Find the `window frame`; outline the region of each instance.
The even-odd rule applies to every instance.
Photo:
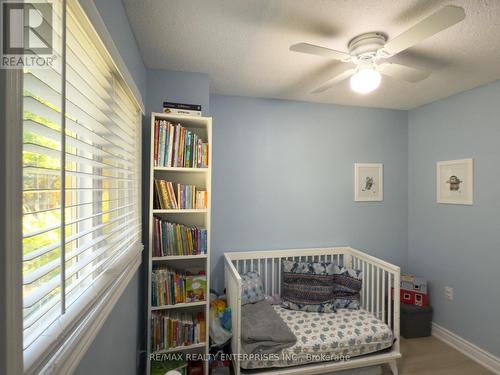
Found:
[[[25,368],[25,354],[23,350],[22,277],[22,212],[22,199],[23,81],[23,70],[4,70],[0,72],[2,120],[5,134],[2,153],[5,184],[3,186],[1,199],[5,209],[1,216],[2,238],[0,253],[0,270],[3,276],[0,285],[0,314],[1,332],[0,345],[3,349],[0,355],[0,371],[13,375],[22,374],[68,374],[75,370],[130,281],[135,275],[142,261],[143,245],[140,238],[126,251],[126,256],[122,256],[113,269],[105,271],[105,275],[98,280],[102,285],[81,297],[82,301],[75,302],[59,320],[60,324],[55,324],[47,330],[46,341],[41,340],[35,344],[37,350],[29,365]],[[93,1],[89,0],[68,1],[66,5],[83,17],[95,31],[99,43],[103,45],[111,60],[128,87],[129,94],[139,107],[138,134],[141,139],[141,117],[144,113],[144,106],[140,92],[117,49]],[[139,222],[141,221],[142,207],[141,185],[139,179],[137,192]],[[142,164],[138,162],[138,177],[140,180]],[[140,156],[142,144],[139,139],[137,152]]]
[[[22,207],[22,140],[23,136],[22,119],[22,98],[23,76],[22,70],[2,70],[2,87],[5,91],[2,96],[2,106],[6,105],[2,120],[5,124],[5,134],[3,147],[5,188],[2,198],[5,202],[5,209],[2,213],[2,227],[5,232],[2,241],[4,252],[4,267],[1,271],[5,278],[3,294],[4,299],[5,318],[2,322],[5,326],[5,331],[3,347],[5,351],[1,354],[5,356],[4,369],[6,374],[20,374],[23,367],[23,352],[22,348],[23,334],[22,303],[22,252],[18,250],[22,248],[22,211],[18,208]]]

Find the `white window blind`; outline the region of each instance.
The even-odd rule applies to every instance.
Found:
[[[73,322],[64,315],[80,316],[119,274],[127,255],[137,249],[140,243],[140,109],[115,65],[86,18],[78,12],[77,5],[68,6],[64,16],[63,1],[54,1],[53,21],[55,30],[54,52],[59,63],[52,69],[24,70],[23,98],[23,348],[30,358],[27,367],[47,348],[47,341],[39,348],[47,331],[62,322],[68,326]]]

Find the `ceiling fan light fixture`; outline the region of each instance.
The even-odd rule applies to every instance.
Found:
[[[353,75],[350,79],[350,85],[352,90],[358,93],[362,94],[366,94],[371,92],[375,90],[379,87],[381,80],[381,75],[374,67],[370,67],[361,69]]]

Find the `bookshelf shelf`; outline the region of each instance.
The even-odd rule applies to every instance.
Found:
[[[158,261],[178,260],[189,260],[204,259],[208,258],[206,254],[202,254],[198,255],[185,255],[173,256],[153,257],[152,260],[153,262]]]
[[[154,171],[178,172],[193,173],[208,173],[210,169],[206,168],[198,168],[178,167],[154,167]]]
[[[174,213],[172,214],[181,213],[202,213],[206,214],[210,211],[207,209],[153,209],[153,214],[167,214]]]
[[[153,306],[151,308],[152,311],[164,310],[175,309],[192,307],[197,306],[201,306],[206,305],[207,301],[201,301],[197,302],[185,303],[180,303],[173,305]]]
[[[170,121],[174,123],[179,123],[183,124],[186,128],[194,128],[207,129],[207,119],[212,119],[208,117],[191,116],[187,115],[168,114],[162,113],[154,112],[150,115],[153,118]]]
[[[210,241],[211,205],[212,119],[208,117],[185,116],[152,112],[151,117],[151,126],[149,236],[148,293],[148,320],[147,324],[148,340],[147,348],[149,360],[152,354],[158,354],[193,350],[209,355],[209,303],[205,301],[157,306],[152,305],[152,283],[153,269],[167,269],[186,274],[196,275],[200,273],[206,275],[205,299],[208,299],[210,280]],[[196,315],[204,312],[205,332],[202,343],[177,347],[166,350],[154,351],[152,326],[159,323],[162,316],[172,319],[186,315],[201,319]],[[159,196],[155,194],[155,179],[166,181],[175,186],[194,186],[196,191],[206,191],[203,200],[207,209],[167,209],[171,204],[161,205],[164,209],[156,209]],[[180,246],[184,249],[180,253],[192,254],[200,251],[204,254],[194,255],[152,256],[170,253],[168,246]],[[192,242],[184,237],[167,237],[173,235],[168,230],[181,227],[187,237],[192,235]],[[161,166],[155,165],[189,165],[202,167],[179,167]],[[204,365],[204,374],[209,375],[208,360]],[[151,374],[151,363],[147,369],[147,374]],[[167,152],[159,152],[160,146]],[[193,246],[196,237],[198,247]],[[179,194],[177,188],[174,194]],[[196,207],[194,204],[186,207]],[[158,128],[154,123],[159,123]],[[182,201],[178,197],[177,202]]]
[[[154,351],[151,353],[156,354],[160,354],[176,352],[181,351],[185,351],[195,349],[202,348],[206,346],[206,343],[198,343],[200,344],[195,344],[187,346],[180,346],[173,348],[172,348],[165,350]]]

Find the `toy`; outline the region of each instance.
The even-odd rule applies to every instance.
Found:
[[[230,331],[232,330],[231,309],[231,308],[227,307],[222,314],[221,316],[220,314],[220,321],[222,326],[225,330]]]
[[[212,309],[218,314],[220,314],[224,312],[226,305],[224,300],[220,299],[212,300],[210,304]]]
[[[400,302],[404,304],[408,304],[423,307],[428,307],[428,299],[427,282],[425,279],[413,276],[414,275],[402,275],[400,285]]]

